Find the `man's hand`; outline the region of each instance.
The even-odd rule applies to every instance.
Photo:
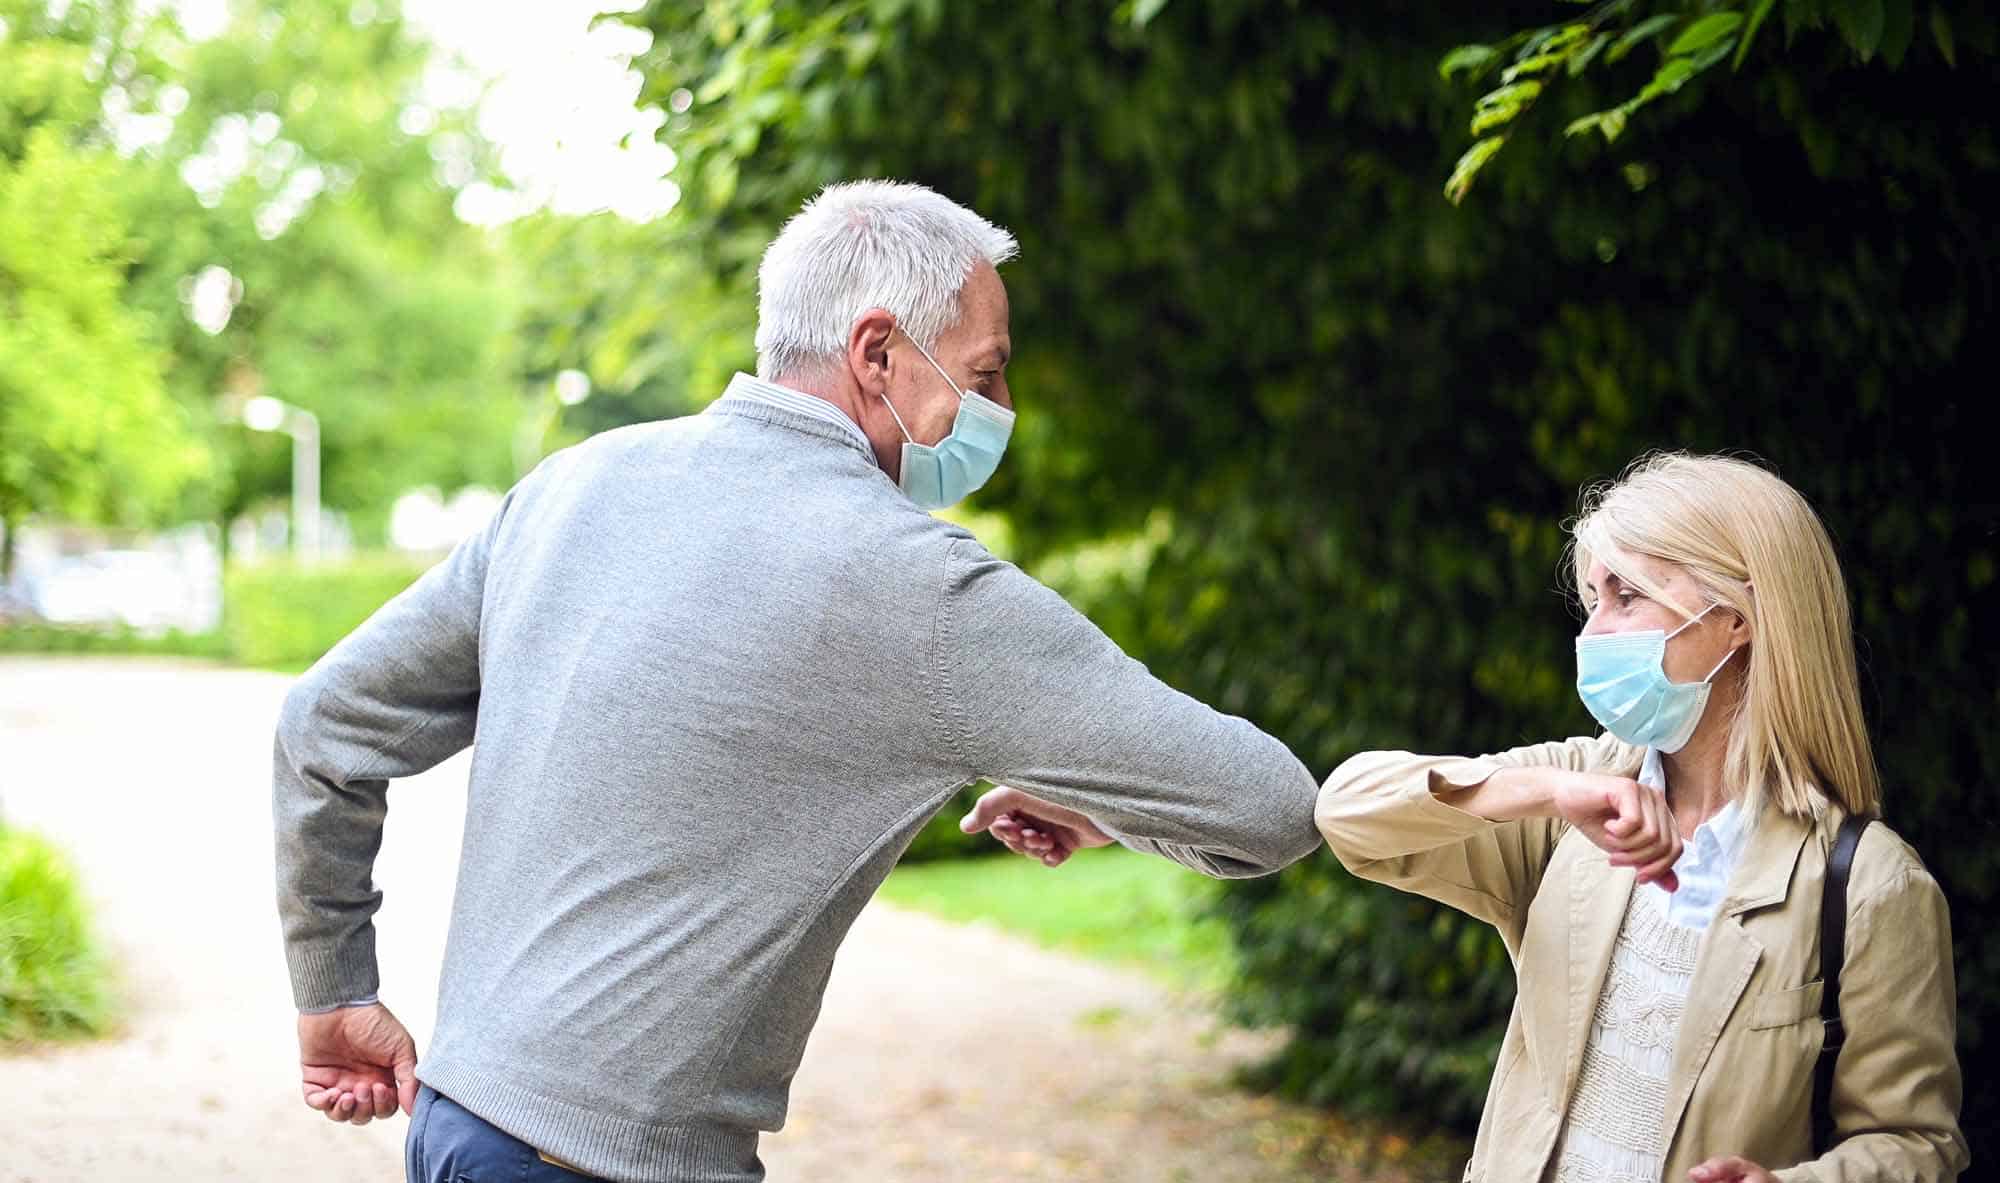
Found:
[[[1656,882],[1669,892],[1678,889],[1678,879],[1672,869],[1682,853],[1683,843],[1678,826],[1663,793],[1630,778],[1590,773],[1562,772],[1554,787],[1551,800],[1557,813],[1610,855],[1610,865],[1637,867],[1639,883]]]
[[[962,831],[972,835],[986,830],[1013,852],[1040,860],[1045,866],[1058,867],[1078,849],[1107,846],[1114,841],[1083,814],[1030,796],[1016,789],[1002,786],[983,794],[959,824]]]
[[[346,1007],[322,1014],[301,1014],[298,1021],[303,1095],[307,1105],[335,1121],[364,1125],[374,1118],[389,1118],[400,1108],[406,1115],[413,1112],[418,1089],[415,1073],[417,1058],[414,1042],[402,1024],[380,1003],[356,1007]]]
[[[1690,1183],[1777,1183],[1775,1176],[1757,1164],[1738,1156],[1719,1156],[1710,1159],[1692,1168],[1689,1172]]]

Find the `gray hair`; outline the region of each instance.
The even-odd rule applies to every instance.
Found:
[[[890,181],[858,181],[827,186],[790,219],[764,253],[759,270],[758,375],[773,380],[826,368],[844,354],[853,322],[869,308],[881,307],[894,314],[903,330],[927,350],[960,319],[959,293],[981,259],[997,267],[1017,256],[1018,246],[1012,234],[924,186]]]

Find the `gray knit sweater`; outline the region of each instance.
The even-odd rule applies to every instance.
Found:
[[[274,797],[279,905],[296,1003],[304,1009],[365,997],[377,989],[371,869],[387,807],[387,781],[429,768],[477,739],[435,1036],[419,1067],[420,1079],[533,1146],[610,1180],[739,1183],[761,1179],[756,1131],[777,1130],[839,941],[913,835],[958,789],[983,776],[1085,811],[1127,842],[1219,877],[1267,873],[1315,850],[1315,780],[1280,743],[1161,684],[1063,601],[958,528],[915,509],[852,434],[810,416],[732,396],[699,415],[611,432],[552,457],[510,493],[492,522],[314,665],[288,696],[277,735]]]

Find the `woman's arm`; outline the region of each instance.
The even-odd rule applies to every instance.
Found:
[[[1836,1064],[1831,1110],[1840,1141],[1822,1157],[1772,1173],[1783,1183],[1950,1183],[1965,1169],[1970,1155],[1958,1121],[1963,1082],[1955,1053],[1956,996],[1948,909],[1936,881],[1908,854],[1892,874],[1860,891],[1850,913],[1840,1003],[1846,1039]],[[1900,841],[1878,827],[1872,827],[1856,860],[1857,868],[1869,861],[1871,844]]]
[[[1571,825],[1581,826],[1593,841],[1655,876],[1665,873],[1678,853],[1678,838],[1659,793],[1629,779],[1639,768],[1642,753],[1609,737],[1587,737],[1526,747],[1475,759],[1375,752],[1355,756],[1336,769],[1321,789],[1316,816],[1320,830],[1342,863],[1357,876],[1436,899],[1495,925],[1512,946],[1518,942],[1527,909],[1558,840]]]

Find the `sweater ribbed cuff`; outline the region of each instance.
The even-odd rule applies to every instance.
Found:
[[[302,1011],[330,1009],[362,999],[375,997],[379,990],[379,977],[374,948],[373,930],[370,926],[338,945],[287,946],[287,959],[296,1007]]]

